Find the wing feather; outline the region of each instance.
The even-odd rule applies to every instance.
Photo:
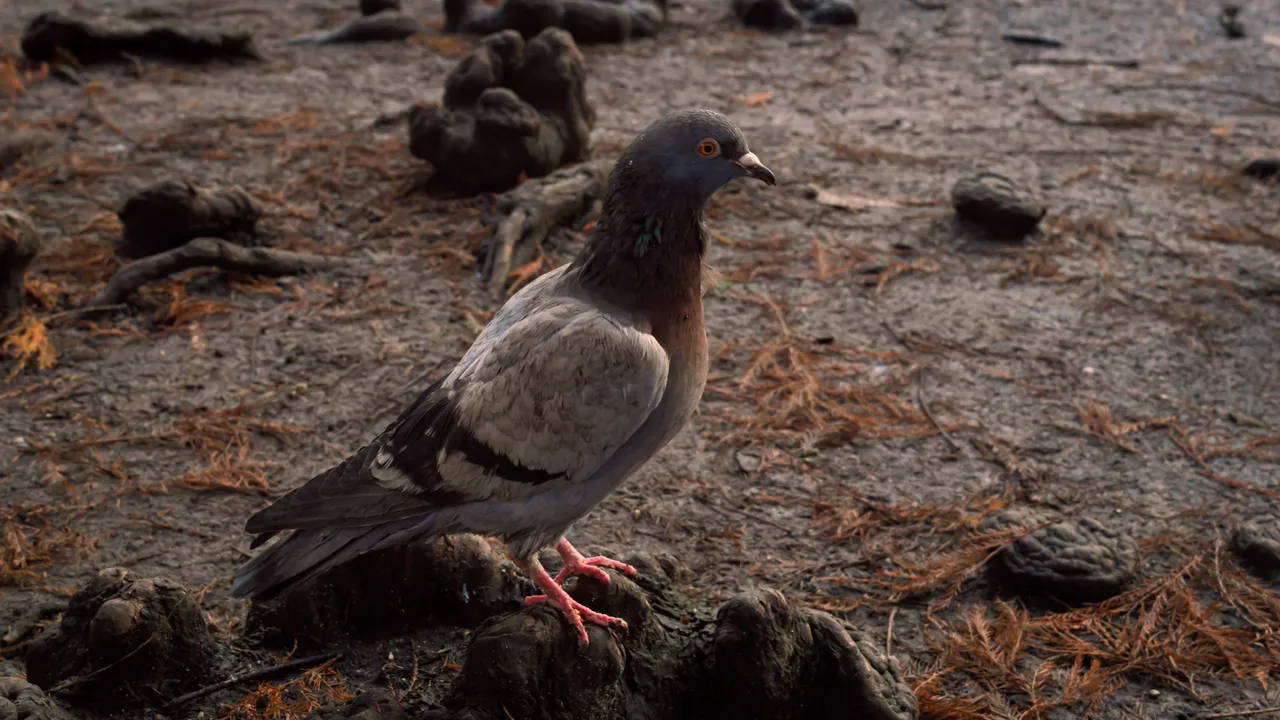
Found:
[[[584,302],[560,298],[555,302],[517,306],[522,316],[496,318],[450,375],[427,389],[377,438],[337,466],[317,476],[250,518],[245,530],[266,535],[284,530],[369,526],[425,514],[451,506],[490,499],[509,500],[528,497],[584,479],[602,465],[641,426],[662,398],[668,375],[668,356],[654,337],[632,323],[607,314]]]

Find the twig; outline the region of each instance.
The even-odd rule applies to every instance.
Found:
[[[339,265],[341,261],[322,256],[264,248],[248,248],[213,238],[196,238],[177,248],[136,261],[122,267],[83,309],[102,309],[119,303],[145,284],[194,267],[211,266],[226,270],[265,275],[291,275]]]
[[[1013,61],[1014,66],[1032,65],[1081,66],[1086,65],[1096,65],[1120,68],[1140,68],[1140,61],[1136,59],[1116,59],[1093,57],[1037,57],[1033,58],[1021,58]]]
[[[898,609],[895,605],[890,611],[887,624],[886,646],[885,653],[887,658],[892,656],[893,638],[894,623]]]
[[[1234,718],[1254,716],[1269,713],[1280,713],[1280,706],[1271,706],[1273,707],[1262,708],[1244,711],[1234,711],[1195,716],[1195,720],[1207,720],[1227,718]]]
[[[924,399],[921,387],[917,384],[916,393],[916,399],[918,404],[926,418],[931,422],[954,451],[961,452],[961,446],[952,438],[933,414]]]
[[[316,655],[284,662],[278,665],[231,677],[223,681],[180,696],[160,708],[161,712],[168,713],[182,706],[216,692],[244,683],[264,679],[297,668],[316,664],[332,662],[341,658],[342,652]]]

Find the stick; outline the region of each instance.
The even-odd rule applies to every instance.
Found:
[[[890,611],[888,619],[888,623],[886,639],[886,646],[885,653],[886,657],[891,657],[892,653],[893,637],[894,623],[898,609],[895,605]]]
[[[1079,66],[1086,65],[1096,65],[1120,68],[1140,68],[1140,61],[1136,59],[1119,59],[1084,57],[1040,57],[1036,58],[1023,58],[1013,60],[1013,66],[1034,65]]]
[[[916,397],[918,404],[926,418],[931,422],[954,451],[961,452],[961,447],[948,433],[935,417],[924,399],[921,387],[917,384],[916,393]]]
[[[1228,718],[1234,718],[1254,716],[1269,713],[1280,713],[1280,706],[1273,706],[1271,707],[1263,708],[1245,711],[1235,711],[1196,716],[1196,720],[1206,720]]]
[[[612,162],[603,160],[593,161],[559,170],[543,178],[527,181],[504,195],[499,202],[498,211],[507,215],[495,229],[491,238],[485,264],[485,273],[490,291],[497,300],[503,298],[516,246],[534,248],[555,228],[585,213],[594,201],[604,194]]]
[[[247,248],[214,238],[196,238],[177,248],[130,263],[121,268],[106,285],[85,307],[98,308],[118,304],[143,285],[193,267],[210,266],[226,270],[265,275],[288,275],[337,266],[339,261],[322,256],[263,248]]]
[[[316,655],[284,662],[278,665],[231,677],[223,681],[180,696],[160,708],[160,712],[169,713],[182,706],[216,692],[244,683],[264,679],[297,668],[316,664],[332,662],[341,658],[342,652]]]

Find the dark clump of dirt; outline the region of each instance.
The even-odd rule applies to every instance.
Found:
[[[840,26],[856,27],[858,23],[858,12],[848,0],[733,0],[733,9],[737,17],[745,26],[767,30],[789,30],[811,25]]]
[[[33,156],[57,144],[58,136],[51,132],[38,130],[20,130],[7,133],[0,139],[0,173],[4,172],[23,159]]]
[[[635,581],[611,572],[611,583],[580,577],[569,593],[595,610],[626,619],[629,628],[619,633],[591,625],[589,646],[580,649],[576,635],[558,611],[541,605],[491,620],[474,634],[462,672],[442,710],[428,716],[442,720],[484,720],[516,717],[535,719],[583,720],[624,715],[632,719],[671,720],[716,717],[807,719],[862,717],[877,720],[913,720],[918,714],[915,700],[896,663],[827,614],[791,605],[777,590],[754,591],[733,598],[715,614],[674,591],[674,581],[686,572],[670,558],[639,554],[626,560],[641,572]]]
[[[15,677],[0,677],[0,720],[72,720],[70,715],[60,707],[37,686]]]
[[[36,17],[26,28],[21,37],[21,47],[25,56],[35,62],[74,62],[83,65],[125,61],[129,56],[166,59],[179,62],[202,63],[218,60],[227,61],[258,60],[262,59],[249,34],[226,34],[175,29],[167,27],[139,28],[115,28],[74,19],[57,12],[46,12]]]
[[[359,10],[362,16],[371,16],[386,11],[390,11],[397,12],[401,10],[401,4],[400,0],[360,0],[359,5]]]
[[[246,623],[247,634],[266,645],[288,648],[296,643],[306,647],[327,645],[354,636],[377,634],[404,628],[429,620],[471,627],[496,614],[517,610],[532,586],[490,539],[472,535],[455,535],[366,554],[340,566],[268,602],[252,605]]]
[[[1265,579],[1273,579],[1280,578],[1280,526],[1275,517],[1259,519],[1241,524],[1233,534],[1231,544],[1233,550],[1247,567]]]
[[[21,309],[25,290],[26,268],[40,251],[41,241],[39,232],[28,216],[16,210],[0,209],[0,321]]]
[[[953,187],[951,195],[952,204],[958,217],[963,221],[979,228],[994,239],[1005,240],[1019,240],[1034,231],[1046,213],[1045,206],[1032,197],[1029,191],[1007,177],[992,172],[983,172],[962,178]]]
[[[417,19],[394,12],[385,12],[356,19],[334,30],[320,34],[303,36],[287,41],[286,44],[349,44],[384,41],[403,40],[422,33],[427,29]]]
[[[130,197],[117,214],[123,226],[123,237],[117,252],[128,258],[140,258],[171,250],[199,237],[220,238],[250,247],[267,244],[267,237],[255,228],[263,212],[261,204],[241,188],[200,189],[190,183],[169,180],[147,187]]]
[[[213,666],[219,651],[196,598],[179,584],[162,578],[143,579],[122,568],[108,568],[73,595],[60,622],[47,629],[30,643],[25,658],[29,680],[50,692],[65,689],[77,704],[89,704],[99,709],[166,701],[217,676]]]
[[[443,104],[416,105],[410,113],[409,146],[412,153],[433,165],[432,187],[461,195],[508,190],[522,179],[545,176],[562,164],[583,161],[590,153],[590,135],[596,115],[586,98],[586,63],[570,35],[562,29],[547,29],[526,44],[518,33],[509,30],[489,36],[453,69],[446,81]]]
[[[583,45],[615,43],[656,36],[667,20],[667,4],[662,0],[507,0],[499,7],[493,7],[480,0],[446,0],[444,4],[446,16],[445,32],[484,35],[512,29],[526,38],[534,37],[547,28],[561,28],[569,32],[576,42]]]
[[[1280,174],[1280,158],[1260,158],[1249,163],[1243,170],[1244,174],[1258,179],[1265,180],[1277,178]]]

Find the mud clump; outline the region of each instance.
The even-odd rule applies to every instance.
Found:
[[[401,4],[400,0],[360,0],[358,8],[361,16],[371,16],[386,11],[397,12],[401,10]]]
[[[251,606],[246,623],[248,634],[268,645],[289,648],[296,642],[305,647],[316,647],[345,639],[349,635],[376,634],[410,626],[428,619],[470,627],[498,614],[518,610],[532,586],[491,540],[475,535],[453,535],[362,555],[274,599]]]
[[[407,716],[393,695],[385,689],[377,688],[364,692],[356,698],[338,707],[322,707],[307,716],[306,720],[407,720]]]
[[[445,0],[445,32],[484,35],[513,29],[526,39],[534,37],[549,28],[564,28],[578,44],[624,43],[630,40],[656,36],[667,20],[666,0],[507,0],[499,7],[491,7],[482,0]]]
[[[1243,169],[1243,173],[1251,177],[1261,180],[1275,180],[1280,178],[1280,158],[1261,158],[1251,162]]]
[[[30,644],[25,657],[29,681],[46,689],[63,686],[76,701],[111,708],[140,703],[161,703],[216,677],[213,666],[218,650],[196,599],[186,589],[167,579],[143,579],[122,568],[108,568],[73,595],[61,622],[45,630]]]
[[[386,12],[358,18],[334,30],[319,34],[303,36],[286,41],[285,45],[322,44],[350,44],[402,40],[424,33],[426,29],[417,19],[394,12]]]
[[[128,61],[129,57],[155,58],[188,63],[204,63],[217,60],[237,61],[262,59],[250,35],[181,30],[167,27],[142,28],[136,27],[111,27],[73,19],[58,12],[47,12],[39,15],[28,24],[21,37],[21,48],[25,56],[32,61],[67,64],[70,60],[83,65]]]
[[[759,29],[780,31],[800,28],[812,25],[857,27],[859,19],[856,9],[848,0],[733,0],[732,7],[735,14],[745,26]]]
[[[442,709],[427,716],[439,720],[484,720],[514,717],[536,719],[583,720],[624,716],[633,720],[674,720],[715,717],[823,720],[858,716],[880,720],[911,720],[919,716],[915,700],[897,664],[827,614],[791,606],[777,591],[759,591],[732,598],[715,617],[674,591],[674,580],[682,571],[670,558],[639,555],[626,559],[641,572],[634,581],[610,570],[610,584],[583,577],[569,583],[570,595],[596,610],[625,619],[629,627],[619,632],[588,625],[590,645],[580,649],[574,632],[557,610],[540,605],[489,621],[474,634],[463,669]]]
[[[1280,521],[1273,517],[1244,523],[1234,531],[1231,541],[1231,548],[1245,566],[1264,579],[1273,580],[1280,578]]]
[[[975,175],[960,179],[953,187],[951,195],[952,204],[959,219],[974,226],[993,239],[1008,241],[1020,240],[1035,230],[1046,213],[1046,207],[1031,196],[1030,191],[1004,176],[990,172],[982,172]]]
[[[72,720],[72,717],[51,699],[47,697],[39,687],[15,677],[0,677],[0,720]]]
[[[10,209],[0,209],[0,322],[21,309],[25,292],[25,270],[38,254],[41,248],[41,237],[32,220],[24,213]]]
[[[266,237],[257,230],[256,225],[263,212],[261,204],[242,189],[235,187],[220,189],[201,189],[189,183],[169,180],[147,187],[129,198],[117,214],[123,226],[122,240],[117,249],[122,256],[135,259],[161,253],[178,247],[198,237],[212,237],[251,247],[268,244]]]
[[[597,116],[585,97],[586,71],[584,60],[568,31],[548,28],[526,44],[518,32],[506,31],[488,36],[447,76],[443,104],[415,105],[409,115],[409,146],[412,154],[430,163],[435,170],[430,183],[432,191],[465,195],[508,190],[523,179],[546,176],[562,164],[580,162],[590,155],[589,137]]]
[[[984,523],[984,529],[1000,529],[1019,525],[1031,529],[1041,525],[1005,548],[999,555],[999,561],[994,568],[996,577],[1021,593],[1042,593],[1070,602],[1099,602],[1123,592],[1135,580],[1138,563],[1138,551],[1133,539],[1090,518],[1052,522],[1050,515],[1030,510],[1015,509],[997,516]]]

